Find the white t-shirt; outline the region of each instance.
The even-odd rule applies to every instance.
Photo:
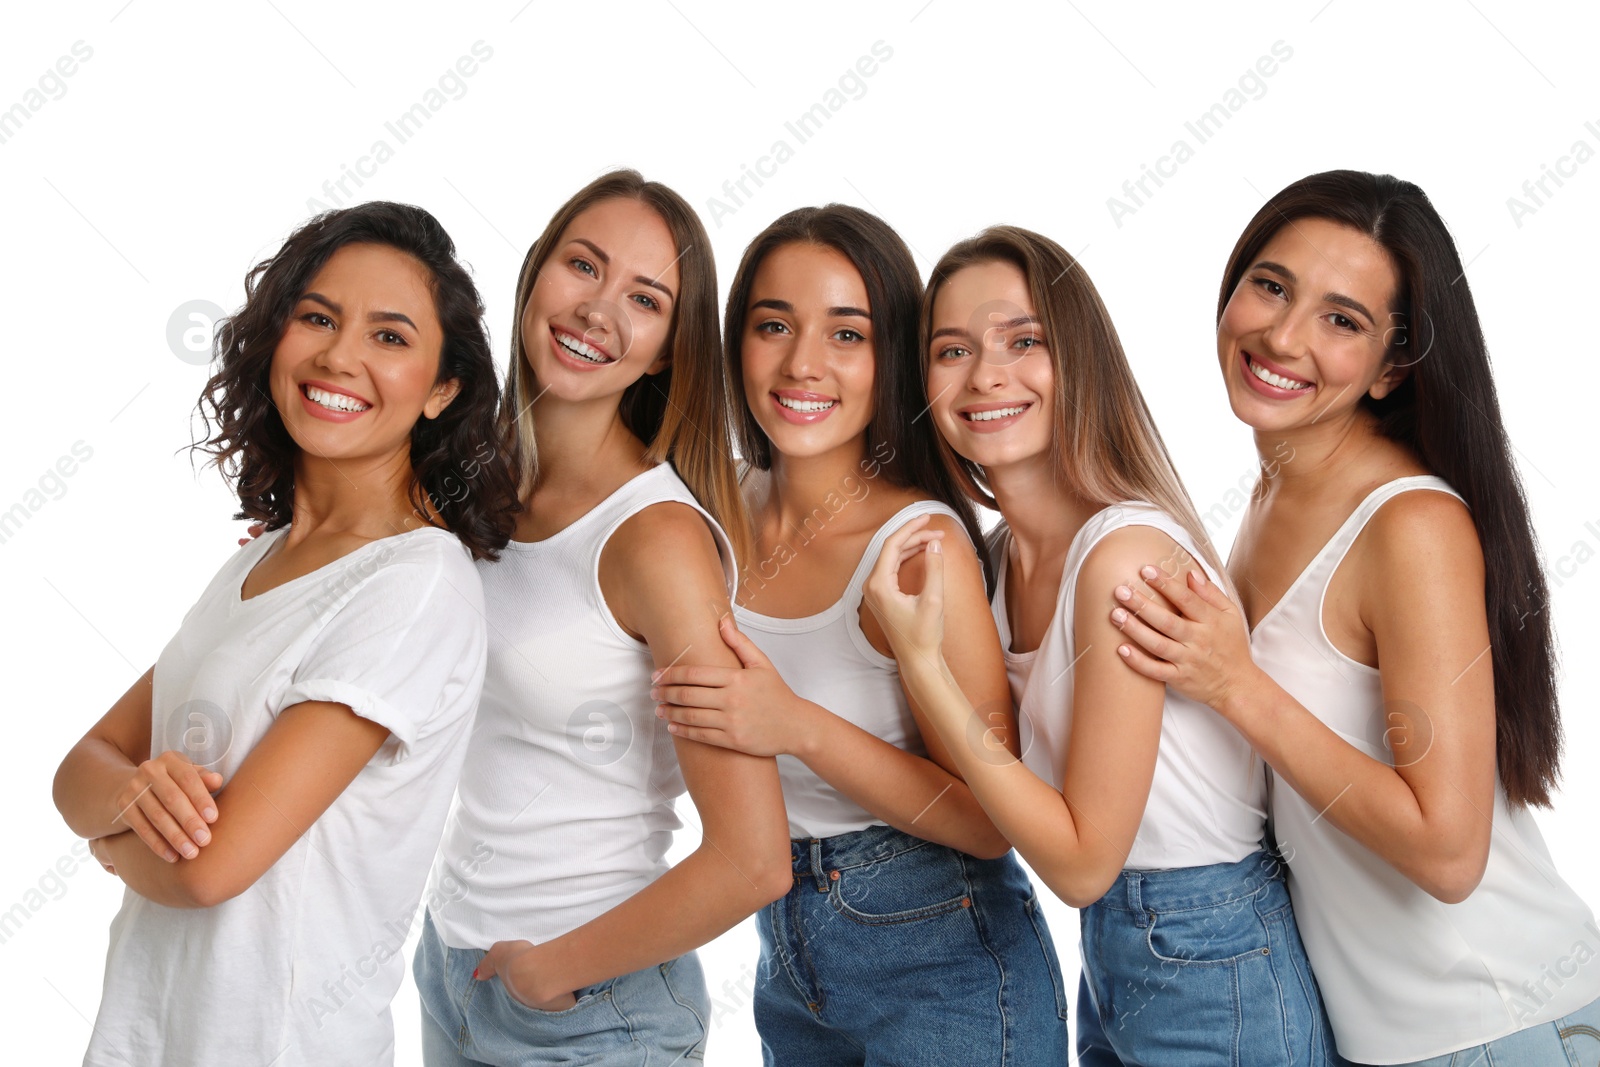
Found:
[[[481,583],[466,547],[446,530],[423,528],[370,543],[315,571],[243,601],[239,589],[250,570],[288,531],[273,531],[239,550],[207,587],[157,661],[153,689],[152,750],[175,749],[224,776],[224,787],[283,710],[304,701],[335,701],[390,729],[391,737],[344,791],[269,870],[239,896],[207,909],[171,909],[128,892],[111,928],[102,1002],[84,1065],[338,1065],[391,1064],[394,1040],[389,1004],[403,977],[402,947],[415,919],[425,878],[453,792],[483,677],[487,643]]]

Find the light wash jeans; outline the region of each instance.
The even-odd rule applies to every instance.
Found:
[[[1080,984],[1077,1041],[1080,1067],[1121,1067],[1124,1063],[1168,1067],[1336,1067],[1345,1063],[1337,1054],[1322,1001],[1295,924],[1281,862],[1263,850],[1234,863],[1151,871],[1124,870],[1104,897],[1080,912],[1083,969]]]
[[[709,1001],[698,957],[692,952],[656,967],[650,967],[579,990],[575,1006],[551,1013],[526,1006],[511,997],[498,977],[479,982],[472,973],[487,950],[450,949],[440,940],[429,915],[414,959],[413,970],[422,1003],[423,1056],[426,1067],[537,1067],[578,1063],[611,1067],[664,1067],[703,1061]]]
[[[1412,1063],[1405,1067],[1597,1067],[1600,1063],[1600,999],[1571,1014],[1553,1022],[1532,1026],[1489,1043]]]

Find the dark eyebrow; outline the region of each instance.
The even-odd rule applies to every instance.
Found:
[[[1010,329],[1026,325],[1041,325],[1036,317],[1029,315],[1023,315],[1005,321],[999,324],[999,328]],[[968,333],[965,329],[954,327],[944,327],[933,331],[930,337],[930,341],[945,336],[967,337]]]
[[[858,308],[846,306],[838,306],[827,309],[830,316],[850,316],[861,317],[871,321],[871,316],[868,311]]]
[[[609,255],[593,242],[581,237],[576,237],[571,240],[588,248],[603,265],[609,265],[610,261]],[[675,295],[669,287],[655,279],[640,275],[634,278],[635,282],[649,286],[658,290],[663,293],[671,300],[675,300]]]
[[[767,308],[791,314],[796,310],[790,302],[777,299],[762,299],[751,304],[750,309]],[[834,317],[843,316],[851,316],[865,318],[870,322],[872,318],[871,314],[866,310],[849,306],[835,306],[827,309],[827,314]]]
[[[369,314],[368,321],[373,322],[403,322],[415,330],[420,330],[410,318],[402,313],[393,311],[380,311]],[[336,315],[343,315],[342,307],[321,294],[314,292],[307,292],[302,298],[319,304],[327,308]]]
[[[1375,316],[1359,301],[1335,292],[1327,292],[1323,297],[1324,302],[1347,308],[1362,314],[1371,324],[1376,322]],[[1280,275],[1292,283],[1298,281],[1294,273],[1282,265],[1269,261],[1259,261],[1252,269],[1268,270]]]

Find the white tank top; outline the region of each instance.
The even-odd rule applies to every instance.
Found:
[[[903,692],[896,660],[877,652],[860,628],[859,613],[864,585],[886,539],[903,524],[920,515],[943,515],[960,520],[953,510],[939,501],[919,501],[899,510],[876,531],[838,601],[820,613],[800,618],[776,618],[736,607],[736,618],[741,630],[765,653],[786,683],[797,694],[894,746],[919,756],[927,755],[922,737]],[[791,838],[823,838],[885,824],[817,775],[796,757],[781,754],[777,759]]]
[[[1497,781],[1490,852],[1482,882],[1464,902],[1442,903],[1335,826],[1284,783],[1274,782],[1271,803],[1277,840],[1289,863],[1289,885],[1299,928],[1321,989],[1341,1055],[1366,1063],[1391,1064],[1430,1058],[1487,1042],[1570,1013],[1600,996],[1600,966],[1590,961],[1600,950],[1600,934],[1590,910],[1557,874],[1539,831],[1526,807],[1510,808]],[[1330,580],[1364,525],[1385,502],[1408,490],[1431,490],[1460,496],[1440,477],[1416,476],[1393,480],[1368,495],[1256,627],[1251,640],[1254,659],[1276,682],[1346,741],[1372,758],[1390,763],[1380,673],[1336,650],[1322,626],[1322,606]]]
[[[731,597],[737,572],[728,538],[666,462],[626,482],[584,516],[542,542],[509,542],[499,562],[480,562],[490,645],[484,686],[453,809],[430,877],[426,901],[442,940],[450,947],[483,949],[502,939],[545,941],[572,930],[633,895],[663,873],[672,833],[680,826],[673,799],[685,789],[670,736],[649,697],[653,660],[648,645],[629,636],[609,611],[599,585],[600,550],[625,519],[658,502],[680,501],[701,512],[718,542]]]
[[[1212,709],[1168,690],[1164,701],[1156,765],[1148,799],[1125,868],[1139,871],[1237,862],[1262,847],[1266,818],[1266,781],[1262,762],[1244,738]],[[1013,700],[1017,706],[1023,762],[1043,779],[1061,788],[1071,727],[1075,676],[1070,669],[1079,656],[1073,628],[1078,576],[1091,550],[1109,533],[1128,526],[1149,526],[1164,532],[1200,563],[1213,583],[1220,578],[1203,559],[1191,535],[1171,516],[1147,502],[1127,501],[1104,509],[1092,516],[1072,540],[1064,562],[1056,609],[1037,651],[1014,652],[1004,596],[1010,529],[1002,522],[988,538],[998,580],[992,608],[1002,641]],[[1116,604],[1105,589],[1107,615]]]

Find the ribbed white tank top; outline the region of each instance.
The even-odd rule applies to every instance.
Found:
[[[1509,808],[1502,788],[1495,791],[1489,859],[1482,881],[1465,902],[1441,903],[1326,819],[1283,782],[1273,782],[1271,805],[1278,844],[1288,860],[1290,889],[1299,928],[1325,1001],[1340,1053],[1373,1065],[1410,1062],[1468,1048],[1567,1014],[1600,997],[1600,932],[1588,907],[1556,873],[1541,834],[1526,807]],[[1460,496],[1440,477],[1416,476],[1390,481],[1367,496],[1255,628],[1251,641],[1255,661],[1285,690],[1345,740],[1372,758],[1391,763],[1380,673],[1336,650],[1321,623],[1327,585],[1358,535],[1379,507],[1400,493],[1425,489]]]
[[[1266,781],[1262,762],[1241,734],[1211,709],[1168,689],[1164,703],[1156,765],[1148,799],[1125,868],[1149,870],[1236,862],[1262,847],[1266,818]],[[1174,518],[1149,503],[1128,500],[1093,514],[1076,535],[1065,557],[1056,610],[1037,650],[1014,653],[1005,599],[1005,578],[1010,534],[1003,521],[988,537],[997,575],[993,611],[1004,651],[1013,700],[1017,707],[1024,764],[1060,789],[1071,727],[1075,676],[1071,668],[1079,656],[1073,626],[1079,572],[1092,549],[1108,534],[1130,525],[1149,526],[1163,531],[1200,563],[1213,583],[1220,578],[1200,554],[1191,535]],[[1107,615],[1116,606],[1105,589]]]
[[[865,583],[886,539],[906,522],[920,515],[944,515],[960,520],[953,510],[939,501],[919,501],[899,510],[878,529],[863,554],[841,598],[822,612],[801,618],[772,617],[735,607],[738,626],[767,656],[787,684],[797,694],[887,742],[923,757],[927,751],[902,689],[896,661],[874,649],[860,628],[859,613]],[[884,824],[793,756],[779,755],[777,759],[791,838],[823,838]]]
[[[480,562],[489,638],[485,683],[458,790],[425,897],[440,937],[450,947],[483,949],[502,939],[550,940],[603,913],[649,884],[668,867],[663,857],[678,826],[673,799],[685,789],[670,737],[649,696],[653,663],[649,647],[624,632],[606,605],[599,583],[600,550],[623,521],[652,504],[673,501],[689,504],[703,515],[719,545],[731,597],[737,573],[729,540],[667,462],[629,480],[583,517],[542,542],[510,542],[498,562]]]

